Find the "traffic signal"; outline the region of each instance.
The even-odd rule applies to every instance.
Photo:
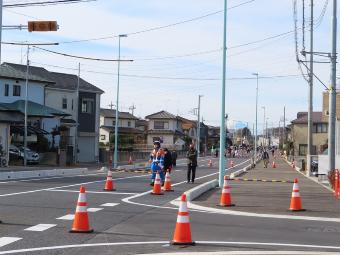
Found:
[[[28,31],[30,32],[37,31],[41,32],[52,31],[56,31],[58,30],[58,26],[56,21],[28,21]]]

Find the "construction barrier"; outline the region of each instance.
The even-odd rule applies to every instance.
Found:
[[[227,180],[234,181],[239,181],[256,182],[268,182],[285,183],[294,183],[293,181],[285,180],[272,180],[260,179],[256,179],[240,178],[230,178]]]

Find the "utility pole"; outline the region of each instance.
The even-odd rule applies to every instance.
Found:
[[[76,164],[78,160],[78,140],[79,116],[79,95],[80,77],[80,63],[78,63],[78,74],[76,91],[75,106],[76,104],[75,110],[76,108],[76,115],[75,113],[76,119],[75,137],[74,142],[75,140],[74,149],[74,163]]]
[[[311,0],[311,11],[310,32],[310,55],[309,86],[308,108],[308,137],[307,158],[307,167],[306,172],[308,176],[310,175],[311,157],[313,153],[313,121],[312,117],[313,113],[313,80],[314,76],[313,71],[313,59],[314,53],[313,45],[314,13],[314,0]]]
[[[112,102],[111,100],[111,103],[108,105],[112,111],[113,107],[114,106],[115,106]]]
[[[257,152],[257,144],[258,128],[258,87],[259,75],[258,73],[254,73],[252,74],[256,76],[257,83],[256,88],[256,105],[255,109],[256,107],[255,120],[255,140],[254,157],[254,164],[256,164]]]
[[[136,108],[134,104],[128,108],[130,109],[128,110],[131,110],[132,114],[133,115],[134,115],[134,111]]]
[[[284,109],[283,122],[283,144],[285,144],[286,140],[285,124],[286,118],[286,109],[284,105]]]
[[[224,178],[225,170],[225,159],[223,153],[225,149],[225,97],[226,75],[226,52],[227,48],[226,44],[227,38],[227,0],[224,0],[224,18],[223,39],[223,56],[222,77],[221,98],[221,112],[220,133],[220,143],[219,164],[219,187],[223,187]]]
[[[196,122],[198,122],[197,126],[198,124],[197,137],[197,146],[196,144],[198,156],[200,155],[200,105],[201,97],[203,97],[203,95],[199,95],[198,98],[198,121]]]
[[[1,47],[2,43],[2,24],[3,8],[3,0],[0,0],[0,64],[2,63],[1,60],[1,51],[2,45]]]
[[[121,38],[126,37],[128,36],[126,35],[119,35],[118,38],[119,42],[118,49],[118,61],[117,80],[117,86],[116,105],[116,109],[115,128],[115,137],[114,156],[114,168],[117,168],[118,162],[118,128],[119,118],[118,114],[119,96],[120,75],[120,68],[121,46]]]
[[[329,168],[330,171],[335,169],[335,137],[336,115],[336,64],[337,54],[336,56],[337,50],[336,46],[337,40],[337,0],[333,0],[333,4],[332,27],[332,43],[331,64],[331,85],[329,91],[329,125],[328,146]]]
[[[263,146],[265,146],[265,139],[264,141],[265,137],[265,129],[266,119],[265,106],[262,106],[262,108],[264,111],[263,126],[263,141],[262,139],[263,143]]]

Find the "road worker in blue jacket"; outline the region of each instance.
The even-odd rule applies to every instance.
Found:
[[[150,155],[150,157],[149,161],[151,164],[151,170],[152,172],[151,181],[150,185],[153,186],[155,181],[156,173],[159,172],[162,183],[163,186],[164,182],[164,178],[165,178],[163,170],[164,166],[164,158],[165,154],[163,150],[160,145],[160,143],[159,141],[155,141],[154,144],[154,148]]]

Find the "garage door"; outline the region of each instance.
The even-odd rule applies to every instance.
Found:
[[[95,137],[79,137],[78,142],[79,145],[78,146],[79,150],[78,159],[79,162],[95,162]]]

